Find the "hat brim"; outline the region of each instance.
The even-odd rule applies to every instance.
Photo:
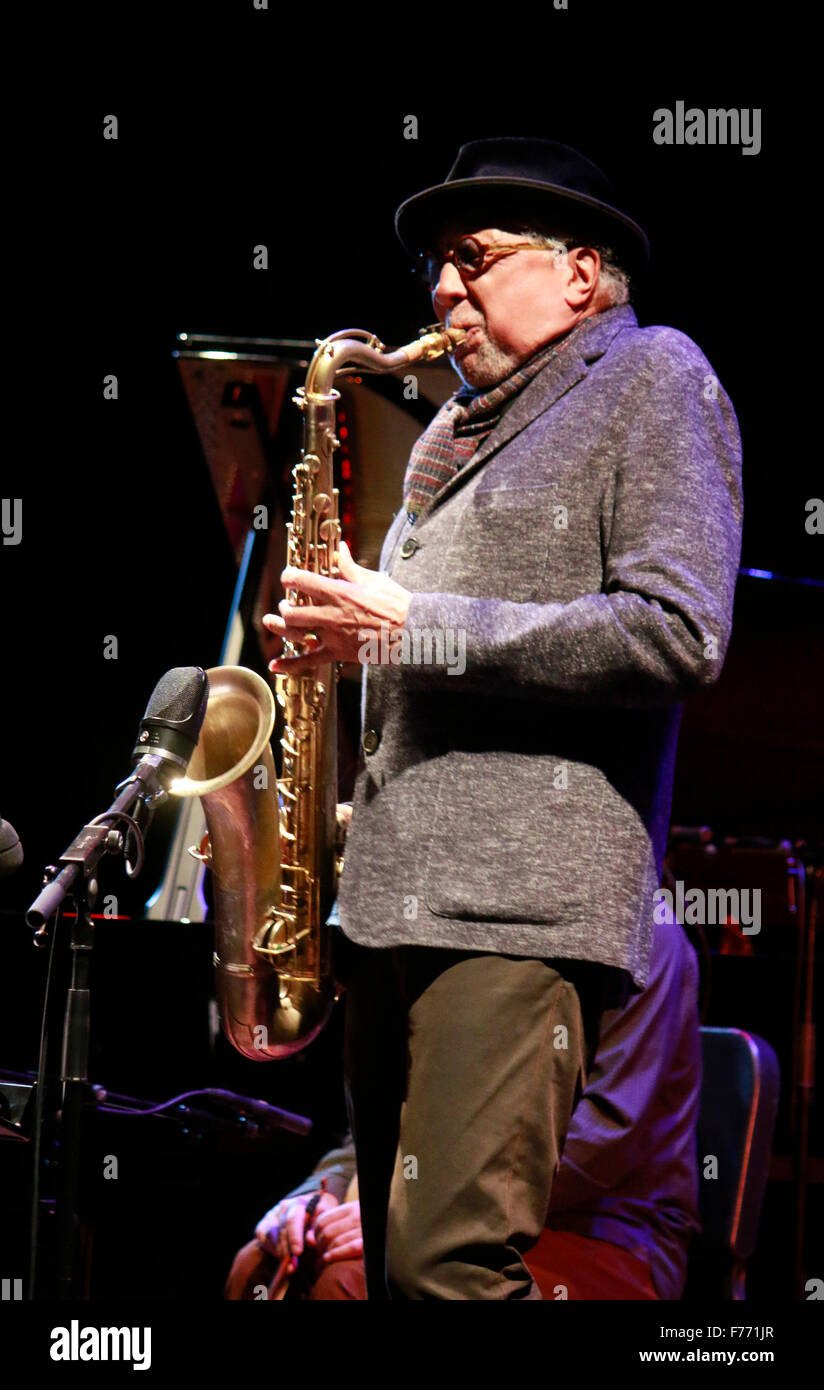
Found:
[[[395,216],[396,233],[407,252],[413,257],[433,249],[437,237],[448,222],[459,218],[471,225],[481,213],[489,226],[498,225],[490,218],[516,215],[528,220],[530,213],[544,224],[551,223],[557,235],[589,236],[593,242],[611,246],[632,274],[642,271],[649,262],[649,245],[646,235],[637,223],[608,204],[584,194],[575,193],[559,186],[533,180],[504,177],[486,177],[451,181],[419,192],[400,205]]]

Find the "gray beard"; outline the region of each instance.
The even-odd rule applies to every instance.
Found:
[[[471,369],[465,370],[463,364],[454,363],[455,368],[462,380],[474,389],[485,389],[500,383],[515,370],[519,364],[519,358],[514,354],[505,352],[487,339],[474,354],[474,362]]]

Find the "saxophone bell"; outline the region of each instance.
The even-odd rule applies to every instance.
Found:
[[[323,1028],[335,998],[331,980],[324,982],[321,971],[308,970],[288,941],[281,939],[278,965],[261,945],[271,941],[275,909],[281,902],[281,845],[276,771],[269,742],[275,719],[274,697],[265,679],[243,667],[219,667],[208,670],[209,696],[199,738],[186,775],[170,783],[170,795],[201,798],[208,829],[208,843],[190,848],[192,856],[206,862],[212,871],[215,926],[215,990],[224,1034],[237,1051],[250,1060],[278,1060],[301,1050]]]

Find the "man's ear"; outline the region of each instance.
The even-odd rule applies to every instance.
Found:
[[[569,308],[577,310],[587,307],[591,302],[596,291],[600,272],[601,263],[599,253],[593,247],[573,247],[566,252],[566,265],[569,271],[565,293],[565,298]]]

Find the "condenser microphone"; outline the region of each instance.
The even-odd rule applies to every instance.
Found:
[[[15,871],[22,863],[24,858],[22,845],[15,829],[7,822],[0,818],[0,877],[3,877]]]
[[[165,786],[172,778],[184,776],[198,740],[208,701],[209,683],[205,670],[197,666],[170,669],[161,679],[152,694],[141,722],[136,743],[132,752],[132,766],[138,765],[145,760],[151,762]]]

